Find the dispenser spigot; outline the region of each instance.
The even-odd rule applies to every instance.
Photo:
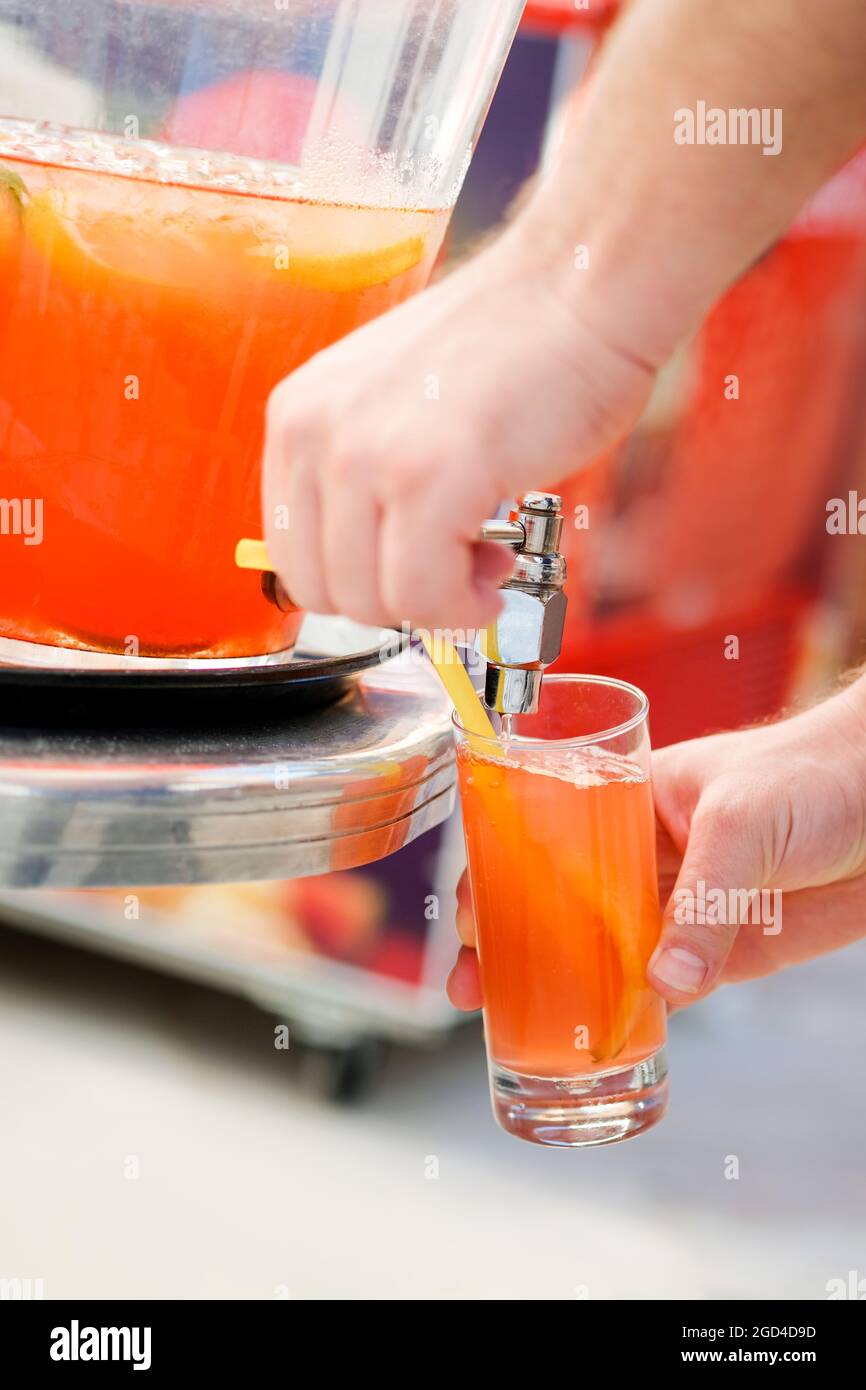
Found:
[[[478,650],[487,662],[484,699],[487,706],[501,714],[533,713],[537,710],[544,672],[560,655],[567,603],[563,588],[566,577],[566,562],[559,550],[563,521],[560,498],[549,493],[529,492],[508,521],[485,521],[481,531],[482,538],[511,545],[515,551],[514,570],[502,586],[504,603],[499,618],[478,636]]]

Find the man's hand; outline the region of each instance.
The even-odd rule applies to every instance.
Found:
[[[295,603],[314,612],[337,612],[371,624],[481,627],[498,612],[498,586],[512,560],[501,547],[477,544],[479,525],[507,496],[545,485],[606,448],[635,422],[649,393],[654,372],[614,347],[582,321],[579,304],[565,304],[533,264],[532,251],[518,234],[510,234],[443,282],[315,357],[277,387],[268,406],[263,508],[268,546],[279,575]],[[288,508],[290,530],[277,530],[273,522],[279,506]],[[425,386],[436,381],[436,399],[428,399]]]
[[[854,685],[806,713],[774,725],[686,742],[654,754],[653,781],[659,832],[659,879],[662,904],[666,903],[661,940],[648,969],[649,982],[672,1004],[682,1006],[696,1001],[721,983],[755,978],[839,948],[866,935],[866,676]],[[675,912],[682,891],[696,895],[700,881],[710,890],[779,889],[782,893],[781,932],[769,935],[755,923],[714,925],[676,921]],[[466,876],[460,884],[457,924],[463,947],[449,982],[449,994],[455,1006],[469,1010],[482,1006],[473,921]]]
[[[805,199],[866,136],[866,7],[858,0],[764,0],[757,8],[734,0],[643,0],[628,7],[568,121],[556,165],[502,240],[442,283],[320,354],[275,388],[266,419],[264,530],[276,568],[291,597],[303,607],[377,623],[476,628],[494,617],[507,555],[476,543],[478,525],[506,496],[551,484],[597,456],[635,423],[658,368],[730,283],[782,233]],[[758,144],[682,145],[674,140],[675,112],[699,100],[722,109],[764,106],[784,113],[784,152],[768,159]],[[288,508],[289,531],[274,527],[277,507]]]

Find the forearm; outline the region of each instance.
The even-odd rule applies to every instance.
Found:
[[[790,846],[796,850],[797,834],[803,841],[798,852],[802,864],[817,848],[819,861],[814,875],[804,881],[805,887],[834,882],[866,874],[866,667],[845,676],[835,693],[790,718],[765,729],[767,747],[778,760],[780,798],[783,803],[792,786],[798,789],[791,802],[800,809],[795,819],[799,829]],[[821,851],[826,844],[835,845],[834,853]]]
[[[544,261],[564,301],[574,304],[621,348],[657,366],[700,321],[721,293],[784,231],[811,192],[866,139],[866,2],[855,0],[637,0],[609,42],[572,116],[555,168],[512,229],[528,255]],[[781,150],[764,155],[762,143],[677,143],[689,130],[679,111],[697,112],[766,108],[777,135],[781,110]],[[587,247],[588,266],[574,256],[577,245]]]

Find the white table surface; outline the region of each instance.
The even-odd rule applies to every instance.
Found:
[[[480,1036],[475,1029],[455,1032],[437,1054],[395,1053],[377,1092],[359,1109],[334,1108],[298,1086],[289,1055],[273,1050],[273,1019],[239,1001],[4,929],[0,934],[0,1054],[4,1138],[0,1154],[0,1277],[42,1279],[46,1297],[542,1299],[676,1297],[825,1298],[826,1280],[866,1269],[864,1072],[866,949],[857,948],[769,981],[723,992],[701,1010],[673,1021],[673,1111],[659,1129],[631,1143],[584,1153],[542,1150],[500,1134],[488,1111]],[[739,1180],[723,1176],[728,1155],[739,1157]],[[139,1165],[138,1179],[123,1176],[130,1157]],[[426,1178],[430,1155],[438,1160],[439,1178]]]

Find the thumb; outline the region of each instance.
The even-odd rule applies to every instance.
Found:
[[[729,803],[696,809],[690,828],[687,846],[677,881],[663,917],[661,938],[648,966],[648,980],[668,1002],[682,1006],[709,992],[717,983],[742,922],[748,919],[749,893],[762,887],[764,858],[759,835],[747,808]]]

